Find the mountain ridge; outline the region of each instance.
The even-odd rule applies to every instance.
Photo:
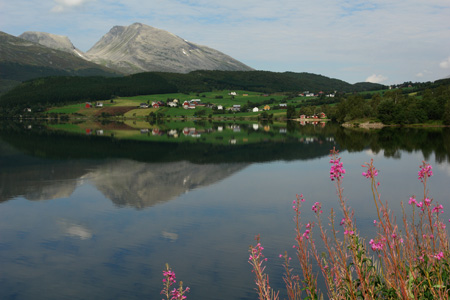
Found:
[[[86,60],[88,59],[86,57],[82,51],[76,48],[67,36],[58,35],[50,33],[42,32],[31,31],[27,31],[18,36],[18,37],[23,39],[29,41],[54,49],[70,53],[80,57]]]
[[[40,77],[55,76],[115,76],[120,75],[115,71],[83,59],[65,51],[50,48],[46,46],[11,35],[0,31],[0,94],[5,92],[24,81]]]
[[[186,73],[197,70],[224,70],[233,71],[252,70],[254,69],[217,50],[190,42],[170,32],[140,23],[135,23],[128,26],[115,26],[107,33],[90,49],[86,53],[87,57],[92,61],[125,73],[155,72],[165,72]]]

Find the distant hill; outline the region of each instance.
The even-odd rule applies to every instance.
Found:
[[[279,73],[264,71],[195,71],[187,74],[155,72],[140,73],[118,78],[86,77],[54,77],[38,79],[24,83],[0,97],[0,105],[10,106],[23,105],[31,106],[36,104],[49,103],[58,104],[91,100],[101,100],[110,99],[112,95],[117,96],[130,96],[167,93],[203,92],[217,90],[243,90],[256,91],[264,93],[283,92],[301,92],[307,90],[313,92],[354,92],[375,89],[382,89],[383,85],[375,84],[365,84],[364,88],[350,84],[340,80],[309,73],[295,73],[289,72]]]
[[[248,71],[253,69],[223,53],[208,47],[195,44],[187,41],[169,32],[139,23],[135,23],[129,26],[115,26],[94,45],[86,54],[91,61],[128,74],[150,71],[183,73],[187,73],[194,70],[227,70],[231,71],[244,70]]]
[[[86,60],[86,58],[83,52],[75,47],[67,36],[56,35],[54,34],[42,32],[37,32],[27,31],[20,35],[19,38],[46,46],[46,47],[70,53],[80,57]]]
[[[35,78],[49,76],[118,76],[117,72],[63,51],[52,49],[36,43],[32,42],[1,32],[0,33],[0,93],[4,92],[8,89],[24,81]]]

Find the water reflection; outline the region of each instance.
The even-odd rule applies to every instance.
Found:
[[[192,288],[189,299],[255,299],[253,278],[247,263],[247,247],[259,232],[265,245],[272,285],[277,289],[283,287],[280,265],[276,258],[285,250],[292,251],[293,235],[291,204],[296,193],[305,193],[308,202],[322,201],[326,212],[336,205],[334,188],[327,175],[329,166],[327,155],[335,144],[342,152],[347,173],[345,179],[345,193],[351,207],[355,208],[357,222],[362,234],[370,237],[375,234],[373,224],[374,214],[368,193],[368,183],[361,175],[361,164],[375,156],[382,184],[382,195],[388,200],[394,213],[400,210],[399,201],[421,192],[417,179],[417,167],[422,159],[445,162],[449,156],[449,130],[387,129],[375,131],[350,130],[328,125],[324,127],[295,124],[276,127],[272,124],[237,124],[232,128],[224,123],[222,130],[224,143],[218,143],[218,127],[212,140],[208,140],[206,131],[198,138],[189,137],[190,141],[173,143],[167,134],[154,136],[165,141],[136,140],[118,136],[141,131],[135,128],[108,135],[108,127],[90,134],[72,134],[35,125],[31,128],[5,124],[0,133],[0,269],[0,299],[156,299],[160,294],[163,264],[169,262],[183,281]],[[433,197],[444,203],[448,197],[449,163],[441,163],[429,184]],[[308,207],[301,216],[308,221],[314,219]],[[232,136],[237,141],[233,146],[228,141]],[[264,132],[264,136],[253,139],[253,135]],[[141,135],[148,138],[153,130]],[[180,134],[181,128],[170,129]]]
[[[168,201],[180,195],[196,188],[208,186],[226,178],[243,169],[249,165],[244,163],[230,164],[205,164],[201,165],[190,163],[185,161],[168,163],[144,163],[128,160],[82,161],[59,161],[51,162],[47,160],[35,160],[34,165],[27,167],[1,167],[0,172],[0,203],[19,196],[29,200],[45,200],[65,198],[70,197],[77,187],[84,182],[89,181],[106,197],[119,206],[131,206],[139,209]]]
[[[101,166],[87,175],[97,188],[105,196],[119,206],[131,206],[137,208],[142,208],[151,206],[157,203],[168,201],[176,197],[193,189],[210,185],[230,176],[246,167],[249,164],[215,164],[197,165],[187,162],[177,162],[160,164],[156,163],[142,163],[131,161],[115,161]]]

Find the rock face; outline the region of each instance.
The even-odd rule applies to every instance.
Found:
[[[94,45],[86,54],[89,59],[94,62],[125,73],[135,73],[147,71],[156,71],[186,73],[195,70],[228,70],[233,71],[253,70],[253,69],[238,61],[216,50],[189,42],[169,32],[138,23],[127,26],[115,26]]]
[[[86,58],[83,52],[75,47],[69,39],[68,37],[49,33],[28,31],[20,35],[19,38],[36,43],[54,49],[70,53],[80,57],[86,59]]]
[[[118,76],[117,72],[89,61],[83,58],[78,55],[74,55],[67,52],[51,48],[44,45],[10,35],[0,31],[0,81],[2,79],[19,82],[39,77],[52,76]]]

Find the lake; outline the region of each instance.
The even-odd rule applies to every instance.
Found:
[[[373,158],[379,173],[381,194],[396,215],[400,213],[400,203],[423,191],[417,176],[418,167],[424,159],[433,165],[434,176],[429,181],[430,195],[445,206],[449,203],[450,179],[450,132],[449,128],[413,129],[387,128],[380,130],[344,129],[333,124],[265,124],[222,122],[135,124],[130,123],[70,124],[1,123],[0,140],[0,299],[161,299],[162,273],[166,263],[170,264],[178,279],[191,288],[188,299],[257,299],[253,276],[248,260],[248,246],[254,243],[255,235],[260,234],[271,282],[276,289],[283,289],[281,260],[277,256],[286,250],[293,257],[294,230],[292,202],[297,194],[304,194],[306,201],[302,214],[303,222],[313,221],[312,203],[320,201],[325,214],[338,206],[335,188],[329,177],[329,151],[334,147],[340,150],[345,169],[344,192],[350,206],[355,210],[356,222],[364,237],[372,238],[376,232],[372,222],[376,217],[368,180],[361,176],[362,164]],[[450,214],[446,209],[443,218],[449,220]]]

